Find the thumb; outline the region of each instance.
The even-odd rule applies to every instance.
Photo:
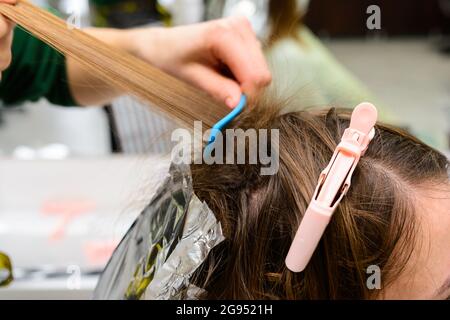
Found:
[[[0,38],[2,38],[8,34],[12,29],[14,25],[14,23],[12,22],[4,16],[0,15]],[[3,4],[8,4],[12,5],[17,3],[17,0],[0,0],[0,4],[5,3]]]
[[[0,39],[2,39],[9,35],[13,28],[14,24],[14,23],[2,15],[0,15]]]

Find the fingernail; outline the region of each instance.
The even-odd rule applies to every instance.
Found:
[[[232,109],[235,108],[236,105],[233,98],[232,97],[228,97],[225,101],[226,105],[230,108]]]

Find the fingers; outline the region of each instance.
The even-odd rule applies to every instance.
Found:
[[[227,78],[208,66],[198,63],[193,63],[188,66],[184,67],[183,73],[181,76],[197,87],[207,92],[219,101],[223,101],[228,107],[233,108],[238,104],[241,93],[241,89],[237,83],[231,79]],[[239,99],[236,101],[236,96]]]
[[[271,75],[262,51],[261,46],[247,19],[243,18],[229,18],[215,23],[215,30],[210,35],[210,48],[215,58],[222,62],[229,68],[239,85],[242,91],[248,95],[250,99],[256,98],[260,91],[271,82]],[[234,106],[239,102],[240,95],[232,97]]]
[[[12,30],[14,25],[14,23],[5,17],[1,15],[0,16],[0,39],[3,39],[6,35],[7,37]],[[3,0],[0,0],[1,1]]]
[[[0,71],[4,70],[10,65],[12,57],[11,56],[11,52],[12,38],[13,36],[12,31],[13,27],[13,23],[4,17],[0,15]]]
[[[263,52],[261,43],[258,39],[248,19],[244,17],[237,17],[232,19],[231,18],[231,23],[240,34],[246,45],[247,43],[248,53],[254,66],[253,73],[253,80],[251,73],[249,76],[249,81],[243,83],[242,85],[244,92],[250,92],[250,95],[256,96],[260,90],[271,83],[272,77]]]
[[[10,33],[14,25],[14,23],[5,17],[1,15],[0,16],[0,39],[2,39]],[[17,2],[17,0],[0,0],[0,5],[1,3],[10,4],[16,4]]]

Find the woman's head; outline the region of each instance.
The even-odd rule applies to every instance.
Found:
[[[279,129],[279,170],[274,176],[260,176],[260,165],[192,165],[194,188],[199,198],[206,201],[221,223],[227,240],[213,251],[195,277],[195,283],[208,291],[206,298],[241,299],[267,299],[390,298],[442,298],[449,295],[450,289],[441,288],[450,275],[450,213],[450,187],[447,174],[448,160],[442,155],[406,133],[387,126],[377,125],[375,137],[354,173],[351,188],[337,209],[322,239],[305,271],[301,273],[291,273],[286,267],[284,262],[291,243],[313,194],[321,171],[326,167],[349,122],[349,113],[332,110],[324,112],[301,112],[279,115],[276,108],[265,108],[260,106],[241,115],[233,124],[234,128]],[[371,285],[376,285],[378,275],[381,281],[381,290],[370,290]]]

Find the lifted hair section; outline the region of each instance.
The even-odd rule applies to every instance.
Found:
[[[69,28],[65,22],[48,12],[25,1],[21,0],[16,5],[0,4],[0,13],[4,15],[38,38],[62,53],[75,59],[80,63],[106,81],[150,103],[161,112],[174,119],[187,128],[191,128],[195,120],[201,120],[206,126],[211,127],[220,119],[224,117],[229,111],[227,107],[216,102],[205,93],[171,76],[135,57],[123,51],[113,48],[77,29]]]

